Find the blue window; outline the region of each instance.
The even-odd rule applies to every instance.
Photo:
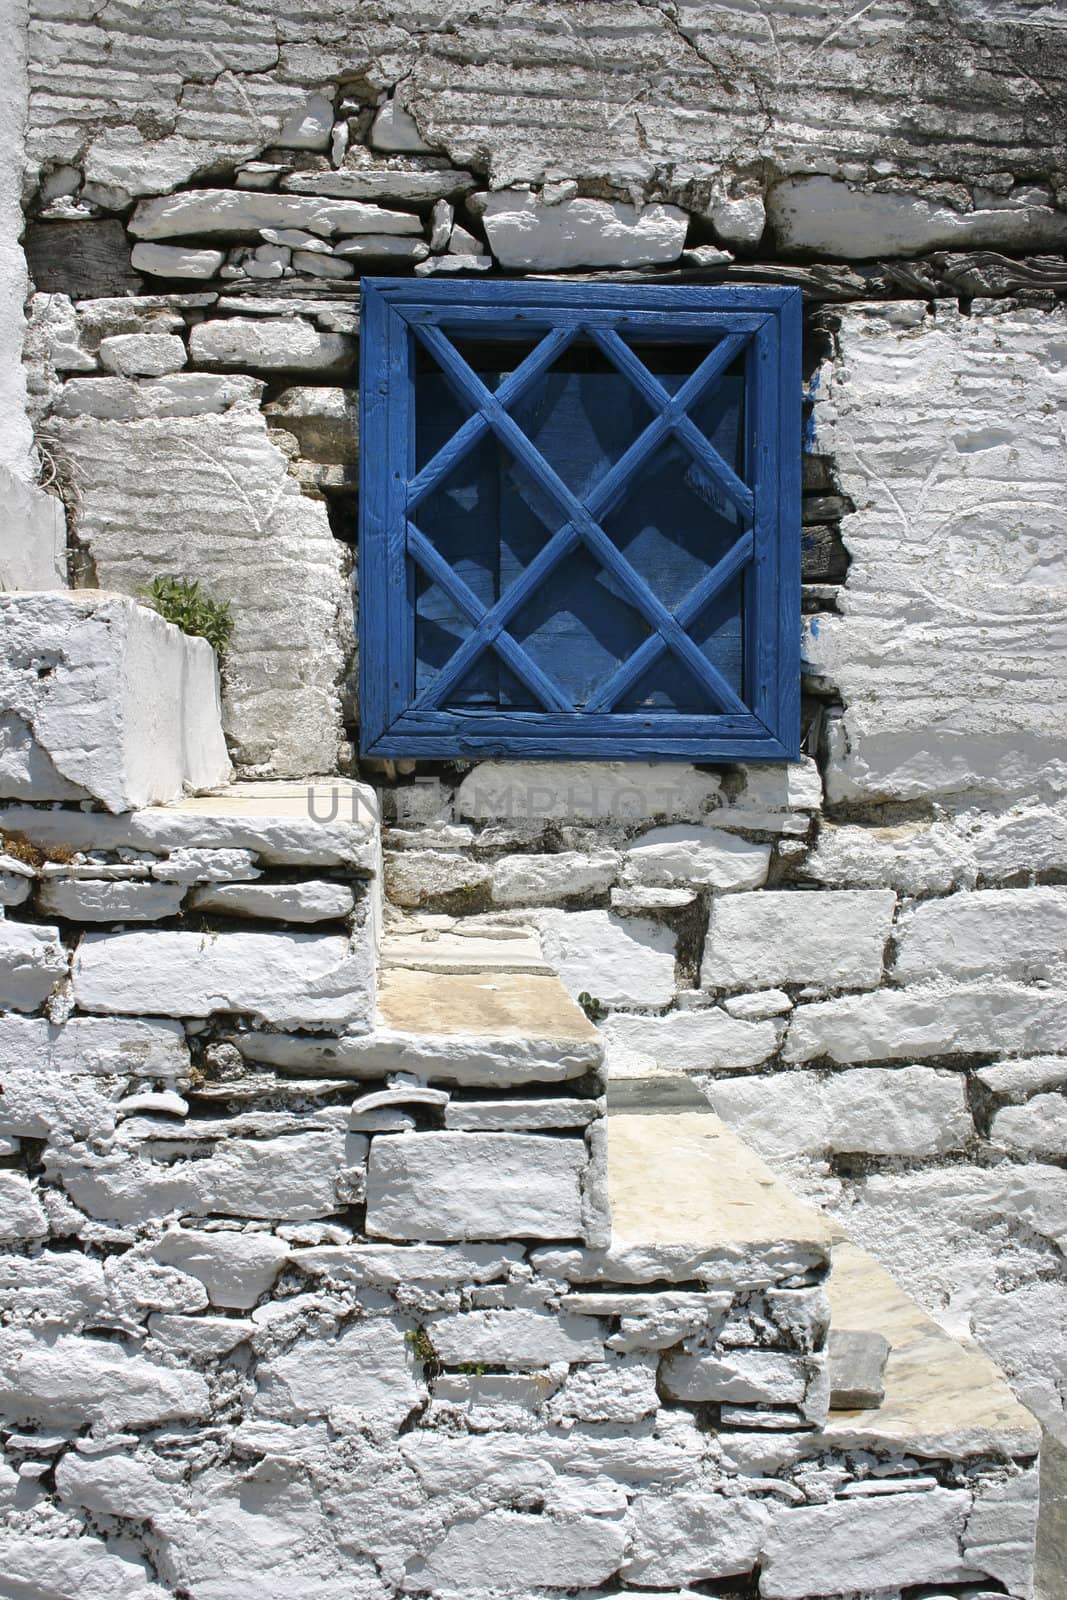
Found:
[[[800,294],[797,289],[610,285],[580,282],[363,279],[361,320],[361,719],[363,753],[389,757],[671,758],[705,762],[796,759],[799,742],[800,531]]]

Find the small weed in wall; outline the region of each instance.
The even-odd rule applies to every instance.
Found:
[[[148,587],[138,590],[145,601],[163,617],[189,635],[205,638],[221,659],[226,653],[233,633],[234,624],[229,603],[215,601],[200,592],[199,582],[176,576],[156,576]]]
[[[422,1364],[425,1377],[429,1381],[438,1376],[443,1369],[435,1348],[424,1327],[420,1326],[414,1330],[406,1332],[404,1336],[416,1359]]]
[[[577,1002],[584,1012],[589,1021],[595,1025],[608,1016],[608,1009],[604,1004],[584,990],[577,997]]]

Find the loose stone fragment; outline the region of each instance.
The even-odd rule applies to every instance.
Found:
[[[884,1371],[890,1348],[889,1342],[883,1335],[868,1331],[831,1328],[828,1337],[828,1363],[830,1386],[830,1409],[834,1411],[868,1408],[879,1406],[885,1393]]]
[[[369,141],[375,149],[388,152],[410,152],[417,153],[432,152],[432,147],[421,138],[415,119],[407,109],[394,99],[388,99],[379,108],[373,122]]]
[[[295,271],[320,278],[337,280],[348,279],[355,275],[355,268],[351,263],[338,259],[335,255],[296,250],[292,256],[292,265]]]

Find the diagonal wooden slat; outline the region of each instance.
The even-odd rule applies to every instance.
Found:
[[[563,510],[581,538],[614,577],[639,612],[664,639],[668,646],[685,661],[696,680],[725,710],[736,711],[747,709],[723,676],[710,663],[600,527],[588,507],[577,498],[454,348],[434,330],[420,330],[420,336],[432,340],[431,347],[440,363],[451,371],[457,386],[473,406],[479,407],[498,436]],[[507,593],[511,597],[532,571],[528,567]]]
[[[464,612],[472,623],[478,624],[487,614],[487,609],[455,570],[444,560],[416,526],[409,522],[407,526],[407,547],[409,553]],[[484,648],[494,648],[547,710],[574,712],[576,708],[528,655],[519,643],[500,626],[485,641]],[[416,710],[429,709],[439,705],[441,694],[437,678],[411,703]],[[471,657],[471,663],[481,651],[480,647]]]
[[[683,627],[688,627],[710,601],[753,557],[755,546],[753,534],[749,530],[709,571],[675,609],[674,616]],[[584,710],[588,714],[610,711],[617,702],[664,653],[667,644],[660,633],[654,633],[640,645],[634,653],[624,661],[586,704]]]
[[[720,341],[672,397],[615,331],[610,329],[590,329],[591,335],[602,350],[634,384],[648,404],[670,418],[674,432],[719,486],[747,523],[754,516],[754,499],[751,491],[722,458],[687,415],[688,409],[725,370],[748,341],[749,335],[730,335]]]
[[[481,412],[475,412],[409,483],[407,493],[407,508],[410,513],[489,431],[489,424]],[[547,370],[579,333],[577,328],[568,330],[557,330],[547,335],[504,381],[496,393],[501,405],[509,406],[522,397],[534,382]],[[433,350],[433,341],[423,338],[423,343]],[[439,331],[433,329],[437,337],[449,343]]]

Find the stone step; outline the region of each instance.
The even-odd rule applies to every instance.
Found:
[[[955,1340],[912,1300],[874,1258],[844,1237],[833,1244],[829,1292],[833,1330],[879,1334],[889,1342],[882,1402],[876,1407],[832,1411],[823,1434],[828,1443],[843,1449],[900,1448],[914,1455],[957,1460],[994,1454],[1021,1456],[1037,1454],[1041,1429],[1029,1412],[1016,1400],[999,1368],[978,1348]]]

